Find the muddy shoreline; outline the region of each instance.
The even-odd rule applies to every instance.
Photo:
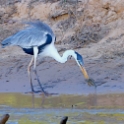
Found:
[[[124,72],[123,57],[117,57],[113,59],[105,59],[101,58],[97,59],[90,59],[90,57],[86,57],[84,54],[84,59],[86,68],[90,77],[90,78],[94,79],[96,84],[98,85],[97,89],[88,86],[81,72],[74,59],[68,60],[66,64],[61,64],[50,58],[46,58],[42,60],[39,57],[37,64],[37,66],[38,74],[45,90],[50,93],[67,94],[71,94],[84,95],[93,94],[97,92],[97,94],[107,94],[120,93],[124,93]],[[3,53],[8,55],[4,58],[5,59],[0,59],[0,93],[7,92],[24,93],[29,92],[31,91],[27,73],[27,66],[31,58],[31,56],[25,55],[26,54],[22,51],[21,55],[15,56],[17,55],[9,55],[7,54],[9,51],[9,49]],[[35,90],[40,90],[40,89],[33,73],[32,72],[33,79],[33,83]],[[13,48],[13,52],[17,51]]]

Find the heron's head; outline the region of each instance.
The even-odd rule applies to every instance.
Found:
[[[89,79],[89,77],[84,65],[84,61],[83,58],[79,53],[75,52],[75,56],[76,54],[75,59],[82,72],[85,78],[85,79]]]
[[[88,84],[89,85],[94,85],[95,87],[95,84],[89,77],[84,65],[84,61],[83,58],[79,53],[75,52],[75,57],[74,57],[77,63],[80,68],[82,73],[83,73],[84,77]]]

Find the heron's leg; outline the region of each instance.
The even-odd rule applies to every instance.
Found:
[[[32,105],[34,109],[34,91],[35,93],[32,82],[31,69],[32,64],[33,65],[34,58],[33,56],[29,64],[27,69],[28,73],[28,75],[31,87],[32,93]]]
[[[44,91],[44,90],[38,76],[36,68],[36,61],[38,53],[38,48],[37,47],[33,47],[34,57],[34,72],[36,76],[36,78],[40,87],[42,91],[45,95],[48,95],[48,93]]]
[[[29,64],[27,69],[28,73],[28,75],[31,87],[32,92],[34,92],[34,90],[32,82],[31,69],[32,64],[33,65],[34,58],[33,56]]]

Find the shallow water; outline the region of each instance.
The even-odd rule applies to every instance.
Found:
[[[10,114],[10,118],[8,122],[8,124],[18,124],[16,123],[23,124],[28,124],[26,123],[33,124],[35,123],[40,124],[58,124],[63,116],[67,116],[69,117],[68,124],[123,124],[124,120],[124,113],[123,104],[113,102],[113,98],[116,102],[119,96],[122,100],[123,103],[123,94],[112,94],[106,95],[94,96],[94,94],[91,94],[88,96],[65,95],[48,97],[44,98],[43,96],[35,96],[34,100],[32,100],[32,96],[28,94],[8,93],[1,93],[0,96],[0,116],[7,113]]]
[[[31,94],[30,94],[10,93],[0,93],[0,107],[1,105],[8,106],[18,108],[69,108],[86,109],[124,109],[124,94],[103,94],[105,95],[90,94],[86,96],[82,95],[67,95],[53,96],[45,97],[42,95],[37,95],[35,94],[33,98]]]
[[[19,123],[20,124],[35,123],[54,124],[58,124],[63,116],[68,116],[69,118],[68,123],[73,124],[77,123],[78,124],[82,123],[83,124],[98,124],[96,123],[101,124],[99,123],[103,124],[105,123],[109,124],[113,123],[114,124],[121,124],[124,120],[124,110],[116,110],[112,109],[108,111],[109,110],[103,109],[89,109],[91,110],[85,109],[39,109],[19,108],[6,107],[2,108],[1,106],[0,111],[0,116],[1,116],[6,113],[8,113],[10,114],[10,118],[8,122],[8,124],[15,124]]]

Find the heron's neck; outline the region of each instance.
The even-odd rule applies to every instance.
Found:
[[[68,57],[69,56],[73,56],[75,59],[75,54],[74,50],[67,50],[64,52],[62,57],[61,57],[56,49],[55,48],[53,54],[51,54],[51,58],[52,57],[57,61],[61,63],[65,63],[67,61]]]

